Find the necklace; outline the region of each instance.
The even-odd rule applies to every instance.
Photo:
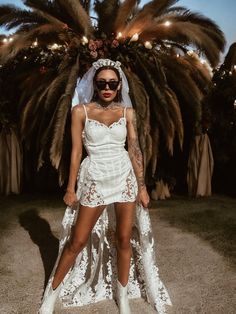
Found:
[[[109,105],[105,106],[102,105],[97,102],[95,102],[95,106],[100,109],[106,110],[117,107],[118,106],[117,103],[111,102]]]

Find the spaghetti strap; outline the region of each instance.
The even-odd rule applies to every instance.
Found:
[[[86,117],[87,120],[88,118],[87,111],[85,105],[83,104],[84,109]]]
[[[126,115],[126,106],[124,109],[124,114],[123,116],[125,119]]]

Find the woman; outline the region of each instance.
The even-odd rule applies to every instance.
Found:
[[[63,220],[64,232],[61,239],[59,256],[47,286],[39,313],[44,314],[53,313],[54,306],[56,299],[59,294],[66,307],[86,304],[113,297],[116,293],[116,299],[121,314],[130,314],[127,289],[128,285],[132,288],[131,297],[145,295],[158,309],[164,313],[164,303],[171,305],[168,294],[160,280],[156,280],[158,287],[153,287],[152,279],[146,277],[146,290],[138,282],[143,281],[141,268],[144,274],[147,267],[143,266],[138,270],[131,270],[132,275],[130,280],[130,264],[134,268],[134,257],[132,257],[131,238],[134,227],[135,215],[139,222],[144,217],[143,210],[148,206],[149,198],[144,181],[142,153],[139,146],[135,113],[128,95],[128,84],[119,62],[115,62],[108,59],[99,59],[82,78],[76,89],[80,104],[75,106],[72,110],[72,149],[69,179],[64,201],[68,207]],[[133,245],[142,249],[147,232],[141,231],[141,241],[136,240]],[[81,164],[83,143],[88,154]],[[150,260],[151,251],[147,249],[150,244],[146,238],[146,254]],[[158,297],[153,297],[152,288],[162,291]],[[114,251],[112,247],[116,248],[117,262],[114,266]],[[154,257],[151,255],[151,261],[156,272]],[[128,152],[125,148],[126,136],[128,140]],[[139,256],[145,253],[136,248]],[[117,284],[114,288],[114,277],[117,277]],[[116,217],[109,218],[112,214],[112,208]],[[75,190],[77,180],[77,192]],[[150,222],[148,226],[150,232]]]

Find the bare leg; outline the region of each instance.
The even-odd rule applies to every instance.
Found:
[[[131,255],[132,254],[131,249],[130,240],[131,236],[134,217],[135,207],[136,202],[128,202],[124,203],[115,203],[116,218],[117,224],[116,230],[117,244],[117,258],[118,278],[119,282],[125,287],[128,282],[130,265]]]
[[[79,254],[86,244],[91,231],[105,207],[104,205],[96,207],[92,207],[84,206],[80,204],[80,207],[76,223],[73,229],[69,241],[65,245],[60,259],[56,270],[52,284],[52,288],[56,289],[63,279],[74,263],[77,256]]]

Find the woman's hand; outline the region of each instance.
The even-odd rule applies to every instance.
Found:
[[[146,187],[147,186],[143,186],[140,190],[139,188],[137,199],[137,201],[141,203],[144,208],[147,208],[149,206],[150,198],[147,192]]]
[[[77,197],[75,192],[66,191],[65,196],[64,194],[63,200],[67,206],[71,206],[78,201]]]

